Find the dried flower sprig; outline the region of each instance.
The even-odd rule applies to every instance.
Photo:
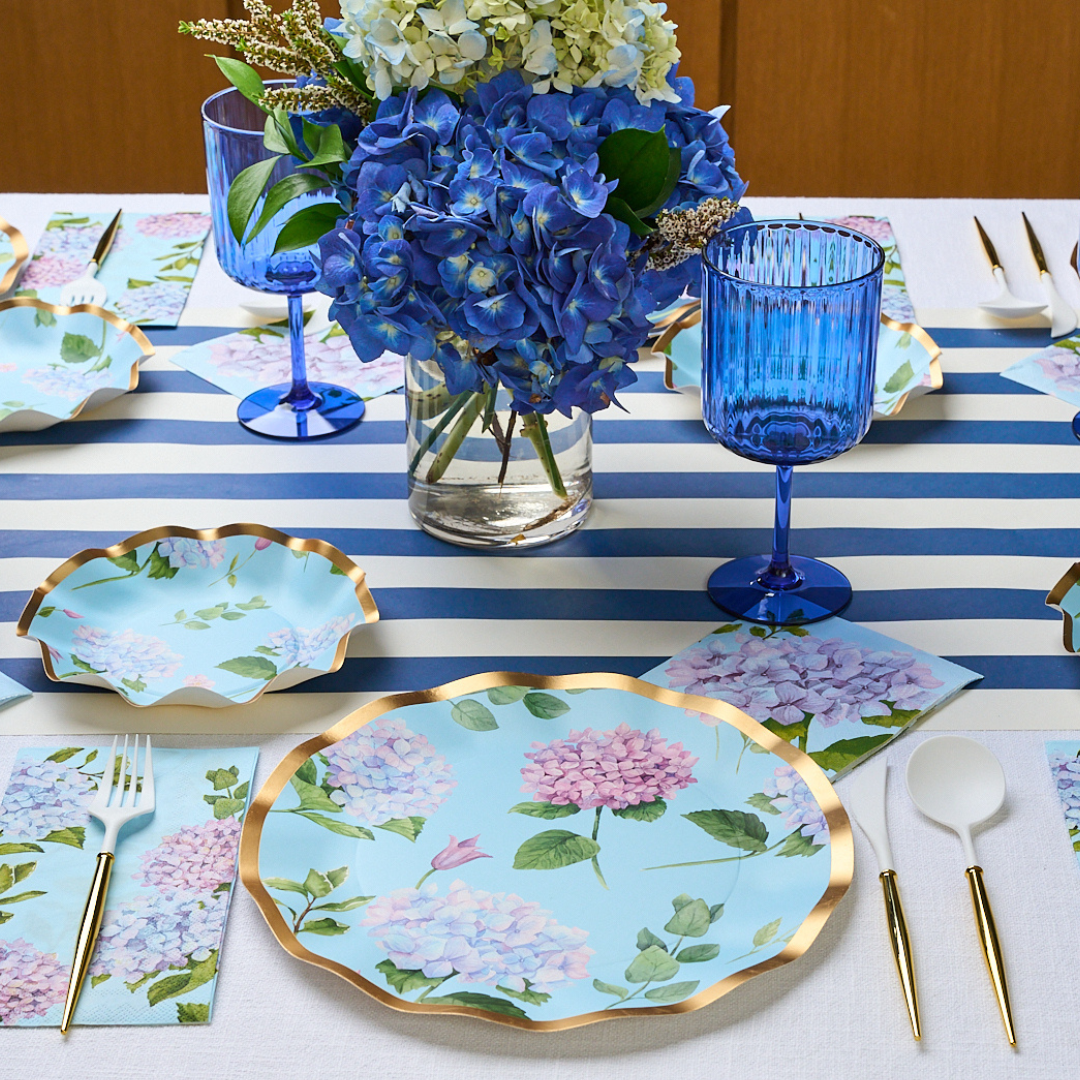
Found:
[[[322,26],[322,16],[317,0],[294,0],[292,8],[280,13],[274,12],[264,0],[243,0],[249,19],[205,19],[180,23],[180,32],[198,39],[231,46],[243,54],[249,62],[292,76],[318,76],[325,85],[270,89],[260,101],[269,109],[283,108],[293,112],[314,111],[340,106],[364,118],[368,114],[369,98],[360,86],[341,71],[353,67],[343,56],[339,41]]]
[[[707,198],[693,208],[661,211],[656,215],[656,228],[643,246],[648,255],[647,270],[662,271],[669,269],[700,253],[705,246],[739,210],[739,204],[727,198]]]

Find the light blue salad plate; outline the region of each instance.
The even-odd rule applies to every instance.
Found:
[[[154,354],[154,348],[141,330],[104,309],[89,304],[67,309],[25,296],[0,303],[0,432],[40,430],[91,411],[137,387],[140,361]]]
[[[234,524],[206,531],[166,525],[140,533],[106,549],[86,549],[66,561],[35,590],[19,621],[16,633],[39,641],[46,675],[53,680],[113,688],[133,706],[180,704],[220,707],[251,702],[269,690],[283,689],[342,667],[349,632],[379,617],[362,569],[331,545],[316,539],[299,539],[261,525]]]
[[[678,693],[613,673],[559,677],[489,672],[431,690],[386,697],[359,710],[286,756],[253,802],[241,842],[240,874],[280,944],[295,957],[334,972],[379,1001],[401,1011],[472,1016],[535,1031],[559,1031],[611,1018],[688,1012],[703,1007],[758,973],[784,965],[805,953],[852,881],[853,851],[849,820],[822,770],[806,755],[725,702]]]

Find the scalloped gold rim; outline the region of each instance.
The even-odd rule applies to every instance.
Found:
[[[315,553],[327,559],[354,582],[356,596],[364,614],[364,626],[376,623],[380,617],[375,601],[366,583],[365,571],[333,545],[316,538],[296,538],[270,527],[251,523],[235,523],[213,529],[196,530],[180,526],[159,526],[133,535],[107,548],[82,550],[65,561],[34,590],[17,623],[15,635],[37,641],[41,649],[43,666],[48,678],[55,682],[70,682],[55,675],[47,645],[39,638],[29,635],[29,627],[44,598],[78,568],[96,559],[119,557],[143,545],[174,536],[203,541],[221,540],[236,536],[256,536],[294,550]],[[350,630],[339,639],[332,665],[320,674],[330,674],[340,669],[345,657]],[[230,702],[230,706],[252,704],[274,687],[285,673],[281,673],[245,702]],[[159,703],[138,704],[121,694],[121,698],[134,708],[151,708]]]
[[[1073,586],[1080,582],[1080,562],[1075,562],[1066,573],[1053,587],[1047,595],[1044,602],[1046,606],[1054,607],[1062,614],[1064,623],[1063,632],[1063,643],[1066,650],[1075,653],[1073,633],[1074,627],[1074,622],[1071,614],[1060,606],[1065,596]]]
[[[62,423],[76,418],[96,394],[105,389],[117,389],[121,394],[133,392],[138,387],[140,365],[142,361],[155,355],[156,350],[142,330],[113,313],[95,305],[86,304],[70,307],[50,304],[32,297],[16,297],[0,302],[0,314],[8,310],[20,307],[31,307],[63,316],[85,313],[91,314],[116,327],[123,334],[128,333],[140,348],[141,356],[133,362],[129,375],[129,384],[126,390],[121,387],[101,387],[83,399],[67,417],[54,417],[56,423]],[[34,409],[19,409],[5,419],[28,412],[39,412]],[[51,413],[38,413],[52,417]]]
[[[675,1015],[698,1011],[756,975],[783,966],[804,955],[853,881],[854,857],[850,820],[825,773],[809,756],[766,729],[743,712],[724,702],[677,692],[624,675],[606,673],[548,676],[503,672],[473,675],[432,689],[387,696],[354,711],[325,732],[297,746],[278,765],[250,805],[243,828],[239,857],[239,874],[279,944],[294,957],[334,973],[382,1003],[400,1012],[462,1015],[536,1032],[565,1031],[605,1020],[627,1017]],[[489,688],[510,685],[527,685],[535,689],[583,689],[600,688],[622,690],[668,705],[710,714],[793,766],[806,783],[825,814],[830,831],[830,879],[823,894],[781,953],[733,974],[684,1001],[672,1005],[605,1010],[552,1021],[537,1021],[502,1015],[463,1006],[420,1004],[396,997],[344,965],[308,950],[291,931],[263,884],[259,871],[259,845],[268,813],[293,774],[308,758],[388,712],[410,705],[443,701]]]
[[[28,261],[30,253],[28,244],[21,231],[0,216],[0,232],[7,236],[11,244],[14,261],[0,280],[0,297],[11,288],[24,264]]]

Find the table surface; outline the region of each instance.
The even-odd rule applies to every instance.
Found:
[[[721,619],[703,591],[706,576],[720,560],[767,549],[772,511],[770,470],[735,457],[708,440],[695,399],[663,391],[659,366],[646,363],[622,413],[609,409],[594,424],[596,505],[586,528],[559,545],[529,553],[484,556],[443,545],[415,529],[405,506],[402,397],[373,400],[360,428],[331,442],[299,447],[267,443],[235,424],[235,400],[168,362],[176,349],[250,322],[238,306],[246,292],[226,279],[207,251],[179,329],[149,332],[158,349],[136,391],[87,416],[42,433],[6,435],[0,450],[0,668],[35,689],[35,698],[0,711],[0,774],[5,775],[17,746],[129,730],[161,732],[163,744],[261,745],[259,783],[303,732],[319,731],[382,692],[423,687],[482,670],[643,672],[711,630]],[[12,1030],[3,1036],[6,1061],[44,1075],[123,1078],[162,1075],[255,1077],[282,1071],[330,1080],[364,1071],[439,1076],[629,1077],[782,1074],[800,1077],[1011,1075],[1058,1077],[1075,1054],[1064,1026],[1080,1004],[1076,949],[1080,885],[1043,761],[1041,736],[1001,731],[986,738],[1010,763],[1009,825],[986,831],[984,859],[1011,958],[1021,1049],[1012,1055],[1001,1035],[971,927],[950,839],[926,827],[894,789],[900,866],[920,951],[927,1037],[917,1048],[906,1034],[867,847],[858,836],[859,873],[851,893],[808,956],[690,1017],[608,1024],[558,1036],[526,1035],[467,1020],[400,1016],[278,950],[243,889],[233,906],[214,1023],[207,1028],[83,1030],[62,1045],[55,1030]],[[944,348],[945,389],[907,404],[897,419],[876,422],[863,445],[837,460],[797,471],[792,549],[829,559],[849,574],[857,593],[847,617],[984,673],[985,679],[921,724],[924,729],[1064,729],[1080,727],[1080,663],[1062,650],[1060,617],[1042,604],[1046,593],[1078,555],[1078,489],[1070,407],[995,374],[1050,339],[1045,320],[1005,331],[972,307],[995,287],[970,219],[977,212],[996,244],[1016,293],[1041,295],[1019,214],[1028,211],[1065,299],[1080,308],[1080,281],[1067,265],[1080,219],[1080,201],[747,199],[756,216],[886,214],[892,219],[919,320]],[[14,624],[30,590],[68,555],[165,522],[210,528],[236,519],[334,542],[367,570],[383,621],[354,635],[342,671],[229,710],[132,709],[112,694],[45,681],[34,644],[14,637]],[[0,195],[0,212],[34,242],[53,210],[204,209],[205,196]],[[889,760],[902,763],[920,735],[891,747]]]

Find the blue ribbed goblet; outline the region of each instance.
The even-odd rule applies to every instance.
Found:
[[[811,622],[839,613],[851,599],[851,585],[841,572],[819,560],[788,555],[793,466],[829,459],[854,447],[868,431],[872,413],[884,252],[870,237],[833,225],[800,220],[774,220],[732,227],[709,242],[703,263],[703,351],[702,402],[705,425],[718,442],[743,457],[777,466],[773,554],[743,558],[723,564],[711,575],[707,590],[717,605],[741,619],[775,625]]]
[[[263,146],[264,113],[232,87],[210,97],[202,107],[208,179],[216,252],[221,268],[234,280],[249,288],[287,296],[293,382],[261,388],[239,404],[237,417],[244,426],[260,434],[289,439],[306,439],[335,434],[354,426],[364,414],[364,401],[350,389],[327,383],[307,381],[303,328],[302,295],[311,291],[318,276],[317,247],[273,253],[280,229],[297,210],[316,202],[328,202],[326,194],[311,193],[290,200],[255,238],[241,245],[234,236],[228,220],[227,199],[231,182],[243,169],[274,155]],[[266,189],[297,170],[295,160],[284,155],[272,173]],[[255,206],[252,221],[257,220],[265,201],[264,195]]]

